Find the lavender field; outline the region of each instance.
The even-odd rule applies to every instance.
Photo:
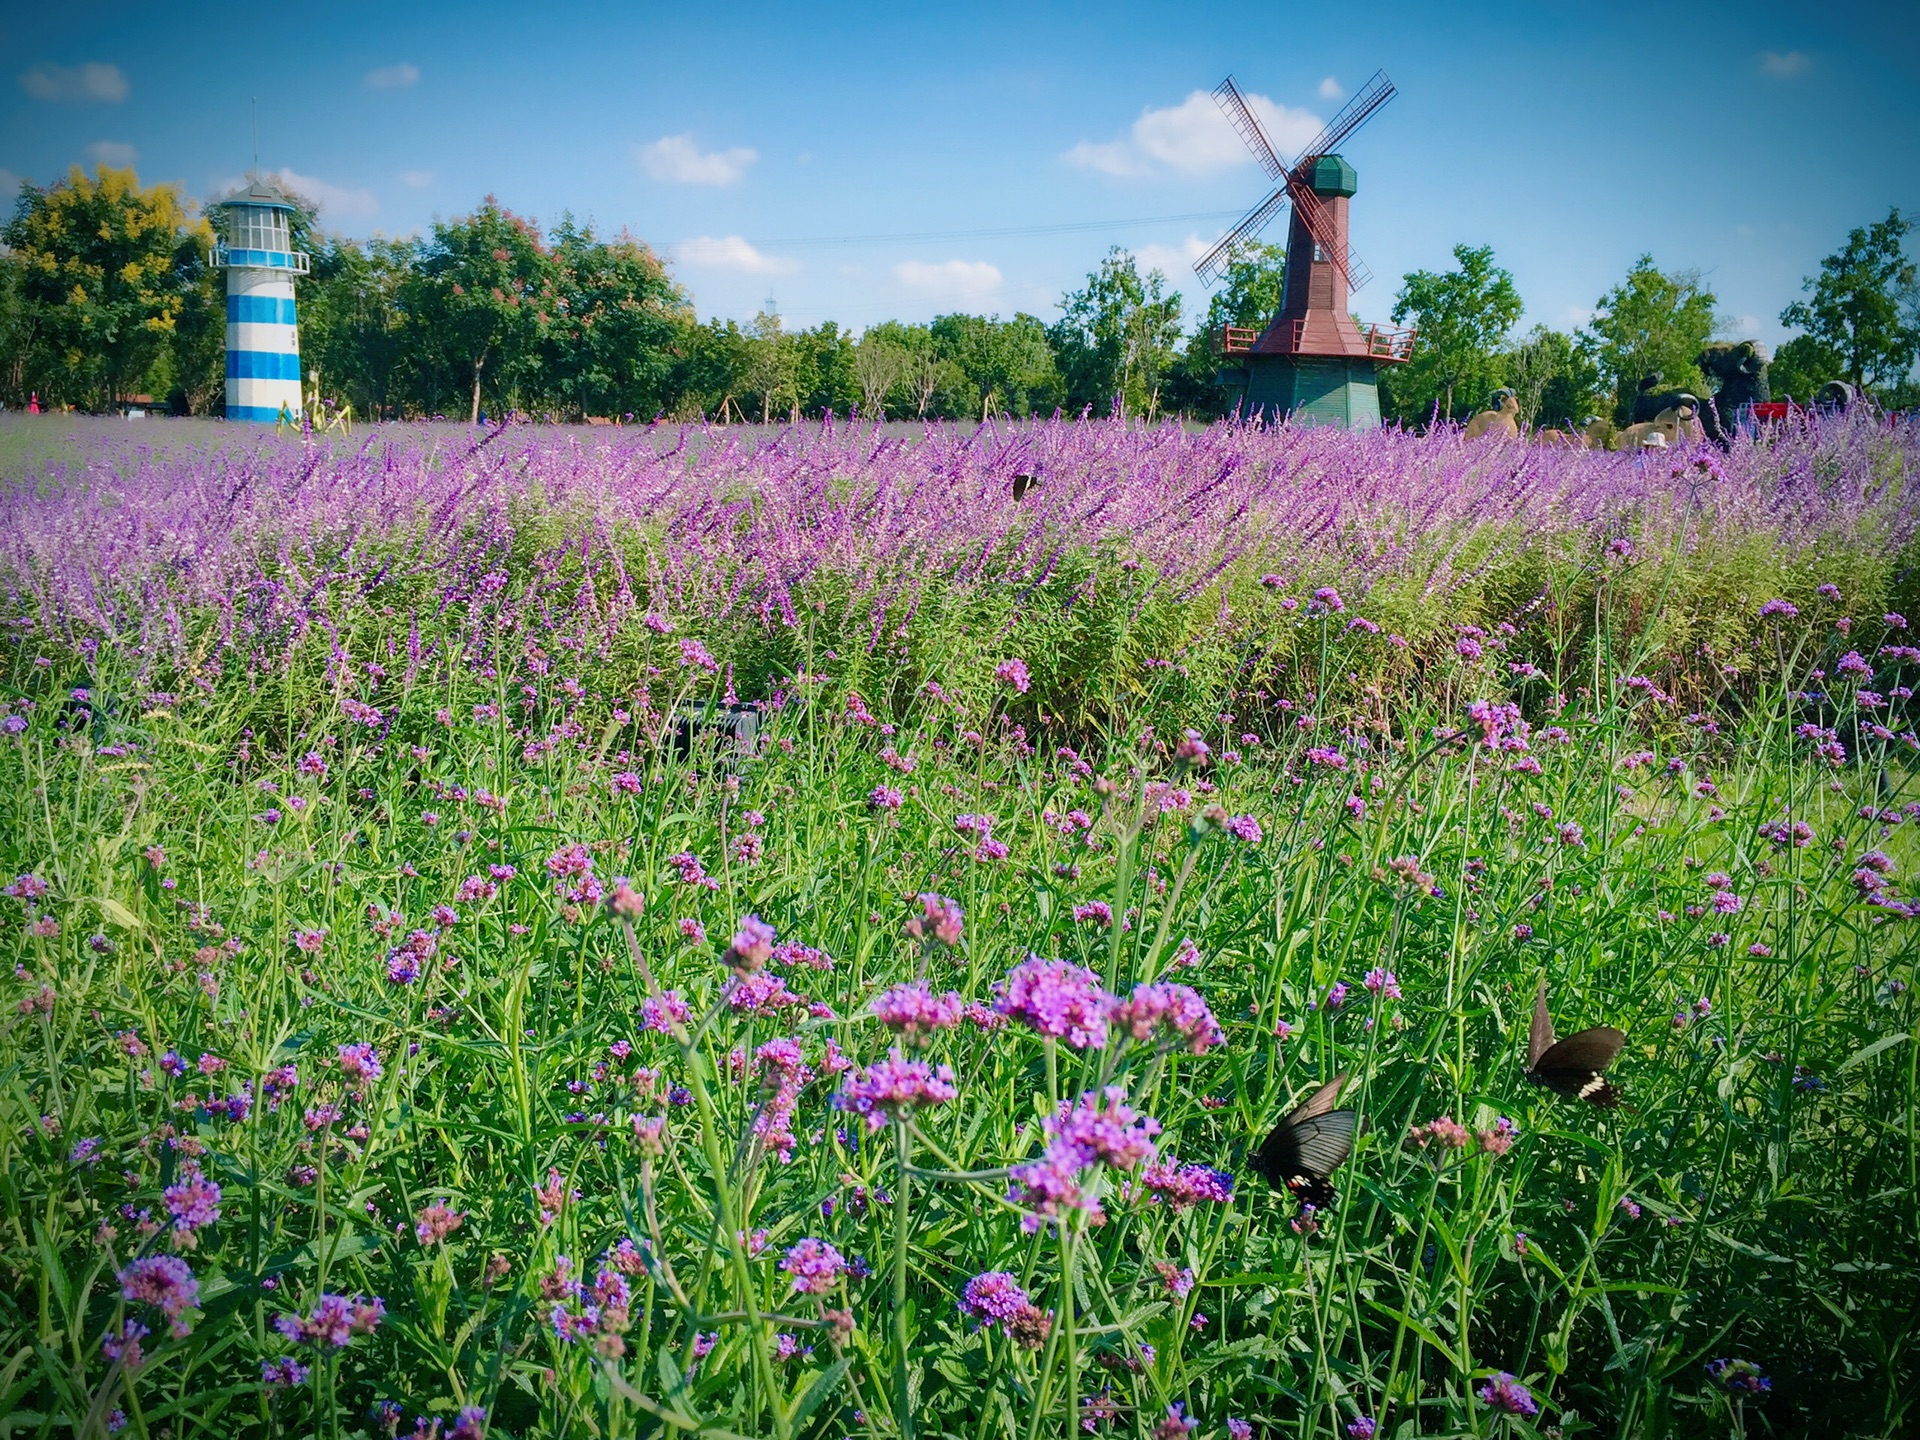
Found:
[[[11,966],[0,1034],[0,1435],[1252,1437],[1902,1435],[1920,1399],[1920,1053],[1913,1044],[1915,925],[1916,434],[1858,417],[1656,458],[1383,433],[1049,422],[973,430],[380,428],[347,439],[149,426],[0,428],[0,617],[10,634],[0,728],[0,909]],[[1607,1026],[1568,1082],[1530,1032],[1540,984],[1560,1038]]]

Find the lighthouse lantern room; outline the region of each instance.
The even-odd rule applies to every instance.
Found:
[[[303,401],[293,277],[308,273],[308,256],[292,248],[290,225],[295,206],[270,182],[255,180],[245,191],[223,202],[221,234],[212,262],[227,272],[227,313],[225,381],[226,419],[265,422],[301,418]]]

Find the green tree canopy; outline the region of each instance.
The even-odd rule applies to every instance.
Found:
[[[972,397],[965,413],[983,419],[991,412],[1005,412],[1020,416],[1050,412],[1060,404],[1064,391],[1044,323],[1030,314],[1018,313],[1010,322],[976,315],[954,314],[936,317],[928,331],[938,356],[958,368]]]
[[[1705,287],[1698,271],[1662,272],[1649,255],[1641,255],[1622,282],[1600,299],[1595,314],[1580,338],[1603,378],[1613,391],[1616,423],[1627,423],[1641,381],[1656,376],[1663,388],[1682,389],[1704,398],[1710,388],[1695,362],[1715,328],[1716,295]]]
[[[14,216],[0,232],[18,267],[20,315],[15,330],[22,349],[21,381],[50,401],[107,407],[137,388],[164,356],[214,237],[205,219],[193,215],[178,185],[140,186],[135,170],[100,166],[92,178],[76,165],[66,179],[46,188],[23,186]]]
[[[1197,415],[1219,416],[1239,398],[1237,389],[1221,389],[1215,382],[1225,360],[1216,347],[1220,331],[1226,326],[1262,330],[1278,311],[1284,287],[1286,247],[1277,244],[1255,243],[1242,248],[1228,266],[1223,286],[1210,297],[1207,311],[1184,347],[1169,405]]]
[[[685,293],[668,279],[663,265],[649,248],[624,232],[611,241],[600,242],[590,226],[579,226],[567,215],[550,237],[556,299],[552,321],[545,327],[541,357],[547,401],[570,414],[654,417],[669,406],[676,340],[693,319]]]
[[[1491,247],[1460,244],[1452,249],[1457,268],[1444,272],[1417,271],[1406,275],[1391,315],[1396,324],[1412,324],[1419,331],[1411,362],[1387,368],[1387,408],[1401,421],[1420,425],[1436,413],[1443,419],[1452,419],[1483,404],[1500,379],[1499,350],[1523,309],[1510,273],[1496,264]]]
[[[536,226],[502,207],[490,195],[474,214],[436,225],[404,292],[411,340],[416,354],[448,390],[470,389],[470,420],[478,421],[486,386],[497,409],[510,405],[514,386],[537,351],[558,311],[557,270]]]
[[[1782,323],[1806,332],[1826,353],[1839,361],[1839,374],[1827,378],[1844,378],[1858,390],[1885,391],[1906,382],[1920,353],[1920,291],[1914,262],[1905,255],[1904,240],[1915,224],[1895,209],[1881,222],[1852,230],[1844,247],[1822,260],[1820,274],[1803,282],[1811,299],[1793,302],[1780,314]]]
[[[1062,317],[1048,331],[1065,384],[1068,404],[1076,409],[1091,405],[1096,411],[1153,415],[1160,407],[1162,385],[1173,369],[1181,322],[1180,295],[1167,291],[1165,277],[1156,269],[1141,277],[1133,254],[1116,245],[1090,276],[1085,287],[1062,296]]]
[[[1592,360],[1573,335],[1538,324],[1503,354],[1501,369],[1506,384],[1515,390],[1520,402],[1522,424],[1577,429],[1603,405],[1601,378]]]

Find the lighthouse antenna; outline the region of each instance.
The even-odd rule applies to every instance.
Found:
[[[259,166],[258,134],[257,97],[250,97],[252,117],[253,157],[256,172]]]

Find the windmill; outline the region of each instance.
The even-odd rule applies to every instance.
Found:
[[[1223,276],[1239,251],[1290,203],[1292,208],[1281,309],[1263,331],[1227,326],[1214,339],[1221,354],[1242,358],[1240,367],[1223,369],[1218,383],[1240,387],[1242,413],[1370,429],[1380,423],[1376,367],[1410,359],[1415,332],[1371,326],[1363,330],[1350,315],[1349,296],[1372,277],[1348,245],[1348,204],[1357,187],[1355,169],[1335,150],[1397,92],[1384,71],[1376,73],[1291,165],[1283,165],[1230,75],[1213,94],[1221,109],[1277,187],[1195,264],[1195,272],[1209,285]]]

